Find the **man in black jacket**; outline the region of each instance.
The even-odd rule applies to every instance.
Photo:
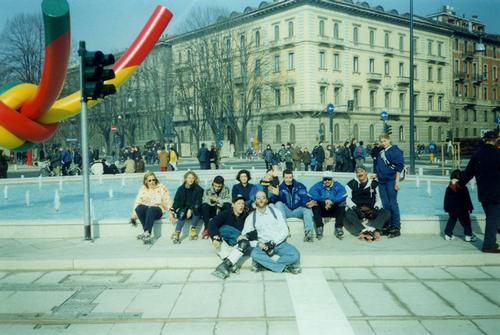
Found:
[[[496,242],[496,236],[497,230],[500,224],[500,150],[495,147],[499,135],[493,131],[489,131],[484,134],[483,140],[486,143],[473,155],[459,181],[460,185],[464,186],[474,177],[476,177],[478,197],[486,215],[486,223],[482,251],[488,253],[500,253],[499,245]]]

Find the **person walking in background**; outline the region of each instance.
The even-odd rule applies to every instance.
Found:
[[[323,164],[325,160],[325,153],[322,142],[320,142],[319,145],[314,148],[312,154],[314,158],[315,156],[316,162],[316,167],[315,171],[323,171]]]
[[[366,154],[366,150],[363,145],[364,144],[361,140],[355,150],[355,158],[356,166],[363,165],[364,165],[365,161]]]
[[[135,161],[133,160],[131,156],[127,156],[127,158],[124,163],[124,173],[135,173],[136,171]]]
[[[376,166],[377,160],[380,150],[381,150],[379,145],[377,144],[379,143],[374,143],[372,148],[370,152],[370,156],[371,156],[373,164],[373,168],[372,172],[375,173],[376,173]]]
[[[450,181],[445,193],[444,200],[444,211],[450,215],[444,231],[444,240],[454,240],[453,231],[457,220],[459,220],[464,229],[465,241],[470,242],[474,242],[478,239],[472,234],[472,227],[469,213],[473,211],[473,207],[469,192],[466,186],[461,187],[458,183]],[[460,170],[454,170],[450,175],[450,180],[460,180]]]
[[[158,154],[159,163],[160,171],[162,172],[166,172],[168,168],[169,160],[169,153],[164,149],[166,148],[162,147]]]
[[[302,162],[304,165],[304,169],[305,171],[309,171],[309,167],[311,164],[311,154],[306,147],[304,150],[302,154]]]
[[[212,144],[209,153],[209,169],[218,169],[218,156],[215,144]]]
[[[198,159],[200,165],[200,169],[205,170],[209,169],[210,165],[209,158],[209,150],[206,148],[205,143],[202,143],[197,155],[197,159]]]
[[[498,133],[491,131],[487,131],[483,137],[484,144],[471,158],[465,170],[460,176],[459,184],[463,187],[474,177],[476,177],[478,198],[484,210],[486,217],[486,223],[482,251],[486,253],[500,253],[499,245],[496,242],[496,234],[500,225],[500,149],[496,147],[498,139]]]
[[[5,152],[5,150],[0,149],[0,179],[2,179],[7,178],[8,164],[8,158]]]
[[[135,172],[140,173],[144,173],[145,171],[145,162],[142,156],[143,155],[138,155],[136,160],[135,163]]]
[[[266,170],[272,168],[272,163],[274,154],[272,149],[270,145],[267,145],[267,147],[264,151],[263,156],[266,166]]]
[[[296,145],[295,146],[292,151],[293,170],[300,171],[301,167],[302,152],[300,146]]]
[[[177,170],[178,154],[173,145],[170,147],[169,154],[169,166],[172,171],[176,171]]]

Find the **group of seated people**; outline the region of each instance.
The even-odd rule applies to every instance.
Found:
[[[172,239],[174,244],[181,243],[182,230],[186,221],[190,221],[189,239],[193,240],[198,238],[198,222],[203,219],[202,239],[210,238],[217,253],[223,261],[213,274],[224,279],[231,273],[239,269],[239,261],[243,255],[250,255],[253,260],[252,271],[266,269],[276,272],[300,273],[299,263],[300,255],[296,248],[286,241],[290,235],[286,218],[303,218],[304,242],[314,242],[314,235],[320,241],[323,236],[324,217],[335,217],[335,236],[342,240],[344,227],[364,241],[379,241],[390,220],[390,212],[382,207],[377,181],[368,177],[367,168],[361,165],[356,168],[355,177],[345,185],[333,180],[333,174],[329,171],[324,172],[323,177],[308,190],[304,185],[295,179],[291,170],[283,170],[283,182],[280,182],[273,169],[268,169],[258,184],[250,183],[251,177],[249,170],[239,170],[236,179],[238,183],[233,186],[231,194],[222,176],[216,176],[211,185],[205,190],[200,186],[198,177],[194,171],[186,172],[182,183],[176,191],[173,201],[167,188],[159,182],[154,173],[149,172],[144,175],[143,185],[137,195],[131,220],[134,225],[138,218],[144,231],[137,237],[146,244],[153,242],[152,228],[154,221],[159,219],[169,210],[171,223],[176,224]]]

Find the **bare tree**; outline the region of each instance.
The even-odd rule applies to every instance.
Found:
[[[216,22],[221,17],[227,16],[231,13],[228,8],[217,6],[209,6],[202,7],[195,7],[188,13],[184,22],[177,28],[177,33],[184,33],[196,30],[207,26]]]
[[[37,15],[19,14],[8,20],[5,25],[0,40],[0,63],[4,64],[9,80],[17,80],[28,83],[38,83],[40,79],[44,52],[44,34],[41,16]],[[1,80],[6,80],[4,76]]]

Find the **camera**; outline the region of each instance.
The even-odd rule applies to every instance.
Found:
[[[274,248],[276,245],[274,241],[269,241],[264,244],[267,248],[265,251],[268,256],[271,257],[274,255]]]

